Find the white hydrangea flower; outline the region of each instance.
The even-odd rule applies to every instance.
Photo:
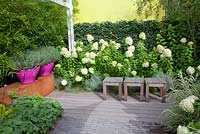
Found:
[[[190,42],[189,40],[188,45],[193,45],[194,44],[191,40]]]
[[[66,86],[68,82],[64,79],[64,80],[61,81],[61,85],[64,86]]]
[[[149,67],[149,62],[144,62],[142,65],[142,67],[147,68]]]
[[[187,41],[187,39],[185,38],[183,38],[179,41],[182,43],[186,43]]]
[[[112,65],[114,68],[117,64],[117,61],[112,61]]]
[[[200,72],[200,64],[197,68]]]
[[[194,103],[196,100],[200,99],[199,98],[193,95],[190,96],[185,99],[189,99],[187,100],[192,102],[190,103]]]
[[[87,75],[88,73],[88,69],[87,68],[83,68],[82,67],[81,72],[83,75]]]
[[[63,55],[68,52],[68,49],[64,47],[62,47],[61,50],[60,54]]]
[[[177,134],[190,134],[190,133],[187,127],[183,126],[181,126],[179,125],[177,129]]]
[[[105,41],[101,44],[104,46],[108,46],[108,42],[106,41]]]
[[[134,70],[130,72],[132,73],[131,74],[134,76],[138,75],[136,74],[138,73]]]
[[[69,58],[71,55],[72,54],[68,51],[63,55],[65,58]]]
[[[84,51],[83,50],[81,47],[77,47],[77,51],[80,52]]]
[[[157,63],[153,63],[152,65],[151,63],[151,67],[156,69],[157,67],[158,69],[158,64]]]
[[[96,55],[94,52],[90,52],[92,53],[89,53],[89,57],[92,59],[93,59],[97,56]]]
[[[182,108],[185,112],[189,113],[193,113],[194,111],[194,107],[192,101],[189,99],[184,99],[180,102],[179,107]]]
[[[107,46],[103,45],[102,44],[101,51],[105,49],[105,47]]]
[[[97,42],[93,43],[93,44],[91,49],[94,50],[98,50],[98,43]]]
[[[133,39],[130,37],[126,37],[125,42],[126,44],[131,45],[133,44]]]
[[[189,66],[186,70],[186,71],[189,75],[193,75],[195,72],[195,71],[194,67]]]
[[[117,67],[120,68],[124,66],[120,63],[117,63]]]
[[[82,81],[83,78],[82,77],[78,75],[78,76],[75,77],[75,81],[79,82]]]
[[[105,42],[104,39],[100,39],[99,44],[103,44]]]
[[[146,38],[146,36],[144,32],[142,32],[139,34],[139,38],[145,40]]]
[[[85,55],[88,59],[90,57],[90,53],[88,52],[86,52]]]
[[[90,59],[90,63],[93,64],[95,64],[95,60]]]
[[[55,67],[60,68],[61,68],[61,64],[56,64]]]
[[[128,49],[128,51],[131,51],[133,53],[135,50],[135,46],[129,46]]]
[[[94,69],[93,68],[89,68],[89,71],[92,75],[94,73]]]
[[[163,59],[165,57],[164,54],[161,54],[160,57],[160,59]]]
[[[73,58],[77,58],[78,56],[77,52],[72,52],[72,56]]]
[[[132,52],[128,50],[128,51],[125,52],[125,56],[128,57],[132,57],[133,55],[133,53]]]
[[[116,42],[111,40],[110,43],[112,44],[116,44]]]
[[[72,48],[72,52],[76,52],[77,49],[74,47]]]
[[[165,57],[171,57],[172,53],[170,49],[164,49],[163,53]]]
[[[94,40],[94,37],[90,34],[88,34],[87,37],[88,42],[90,42]]]
[[[116,48],[114,49],[118,49],[122,46],[121,45],[120,43],[116,43],[114,47]]]
[[[84,64],[89,63],[90,59],[88,58],[82,58],[82,63]]]
[[[162,52],[166,49],[161,45],[157,45],[157,51],[160,53],[164,53]]]

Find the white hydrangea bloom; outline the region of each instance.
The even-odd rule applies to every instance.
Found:
[[[145,40],[146,38],[146,36],[144,32],[142,32],[139,34],[139,38]]]
[[[97,42],[93,43],[93,44],[91,49],[94,50],[98,50],[98,43]]]
[[[164,53],[162,52],[166,49],[161,45],[157,45],[157,51],[160,53]]]
[[[108,42],[106,41],[105,41],[101,44],[104,46],[108,46]]]
[[[161,54],[160,57],[160,59],[163,59],[165,57],[164,54]]]
[[[78,75],[78,76],[75,77],[75,81],[79,82],[82,81],[82,77]]]
[[[84,51],[83,50],[81,47],[77,47],[77,51],[80,52]]]
[[[133,39],[130,37],[126,37],[125,42],[126,44],[131,45],[133,44]]]
[[[191,40],[190,42],[189,40],[188,45],[193,45],[194,44]]]
[[[116,44],[116,42],[111,40],[110,43],[112,44]]]
[[[94,52],[90,52],[92,53],[89,53],[89,57],[92,59],[93,59],[97,56],[96,55]]]
[[[131,74],[134,76],[138,75],[136,74],[138,73],[134,70],[130,72],[132,73]]]
[[[88,34],[87,37],[88,42],[90,42],[94,40],[94,37],[90,34]]]
[[[61,50],[60,54],[63,55],[68,52],[68,49],[64,47],[62,47]]]
[[[76,52],[77,49],[74,47],[72,48],[72,52]]]
[[[117,61],[112,61],[112,65],[114,68],[117,64]]]
[[[120,43],[116,43],[115,45],[115,49],[119,49],[121,46],[121,44]]]
[[[124,66],[120,63],[117,63],[117,67],[120,68]]]
[[[87,75],[88,73],[88,69],[87,68],[83,68],[82,67],[81,72],[83,75]]]
[[[195,72],[195,71],[194,67],[189,66],[186,70],[186,71],[189,75],[193,75]]]
[[[129,46],[128,49],[128,51],[131,51],[133,53],[135,50],[135,46]]]
[[[90,59],[88,58],[82,58],[82,63],[84,64],[89,63]]]
[[[104,39],[100,39],[99,44],[103,44],[105,42]]]
[[[61,85],[64,86],[66,86],[68,82],[64,79],[64,80],[61,81]]]
[[[60,68],[61,68],[61,64],[56,64],[55,67]]]
[[[72,56],[73,58],[77,58],[78,56],[77,52],[72,52]]]
[[[158,64],[157,63],[153,63],[152,65],[151,63],[151,67],[156,69],[157,67],[158,69]]]
[[[182,43],[186,43],[187,41],[187,39],[185,38],[183,38],[179,41]]]
[[[128,50],[128,51],[125,52],[125,56],[128,57],[132,57],[133,55],[133,53],[132,52]]]
[[[105,49],[105,47],[107,46],[103,45],[102,44],[101,51]]]
[[[193,95],[190,96],[185,99],[189,99],[187,100],[192,102],[190,103],[194,103],[196,100],[200,99],[199,98]]]
[[[88,59],[90,57],[90,53],[88,52],[86,52],[85,55]]]
[[[93,64],[95,64],[95,60],[90,59],[90,63]]]
[[[177,134],[190,134],[190,133],[187,127],[183,126],[181,126],[179,125],[177,129]]]
[[[190,99],[184,99],[180,102],[179,107],[182,108],[185,112],[189,113],[193,113],[194,112],[194,108],[193,104]]]
[[[72,54],[68,51],[63,55],[65,58],[69,58],[71,55]]]
[[[170,49],[164,49],[163,53],[165,57],[171,57],[172,53]]]
[[[94,69],[93,68],[89,68],[89,71],[92,75],[94,73]]]
[[[200,72],[200,64],[197,68]]]
[[[144,62],[142,65],[142,67],[147,68],[149,67],[149,62]]]

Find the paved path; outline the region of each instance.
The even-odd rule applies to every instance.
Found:
[[[94,92],[86,93],[70,93],[60,92],[56,91],[49,95],[50,98],[54,98],[60,102],[64,109],[64,117],[58,120],[54,130],[51,131],[50,134],[165,134],[159,126],[160,114],[167,106],[167,103],[162,103],[156,100],[151,99],[149,103],[144,102],[140,102],[134,98],[128,97],[128,101],[119,101],[114,97],[109,96],[107,100],[101,100],[102,93],[92,93]]]

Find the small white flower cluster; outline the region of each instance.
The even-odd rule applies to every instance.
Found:
[[[182,100],[179,105],[179,107],[183,109],[185,112],[189,113],[193,113],[194,112],[194,108],[193,104],[196,100],[200,99],[199,98],[193,95],[188,97],[187,98]]]
[[[132,57],[133,55],[133,53],[132,52],[128,50],[128,51],[125,52],[125,56],[128,57]]]
[[[82,59],[82,63],[84,64],[88,63],[95,64],[95,61],[96,53],[92,52],[88,53],[90,52],[86,52],[85,55],[87,57],[83,58]]]
[[[187,127],[183,126],[181,126],[179,125],[177,129],[177,134],[191,134],[193,133],[189,132],[189,129]]]
[[[172,55],[172,53],[170,49],[164,49],[166,48],[161,45],[157,45],[157,48],[156,49],[158,53],[161,53],[160,57],[161,59],[165,57],[166,57],[170,58]]]
[[[80,47],[77,47],[77,52],[82,52],[84,50]]]
[[[56,64],[55,67],[57,68],[61,68],[61,64]]]
[[[65,57],[66,58],[68,58],[72,55],[71,54],[68,50],[67,48],[63,47],[62,49],[61,47],[61,52],[59,53]]]
[[[87,38],[88,42],[92,42],[94,39],[94,38],[91,34],[87,34]]]
[[[138,73],[134,70],[130,72],[132,73],[131,74],[134,76],[138,75],[136,74]]]
[[[179,41],[182,43],[186,43],[187,41],[187,39],[185,38],[183,38]]]
[[[88,72],[92,74],[94,73],[94,69],[92,67],[88,69],[87,68],[83,68],[82,67],[81,72],[83,75],[87,75],[88,73]]]
[[[124,66],[120,63],[117,63],[117,61],[112,61],[112,63],[111,63],[113,67],[118,67],[119,70],[120,68]]]
[[[72,51],[71,57],[76,58],[78,57],[78,55],[76,51],[78,50],[74,47],[73,46]]]
[[[64,86],[66,86],[68,82],[67,83],[67,79],[66,81],[65,79],[61,81],[61,85]]]
[[[78,74],[75,78],[75,81],[80,82],[81,82],[83,78],[80,76]]]
[[[131,45],[133,44],[133,39],[130,37],[126,37],[125,42],[126,44]]]
[[[108,47],[108,42],[102,39],[100,39],[99,44],[103,45],[101,46],[101,50],[104,50],[107,45]]]
[[[94,42],[96,43],[93,43],[91,50],[98,50],[98,45],[99,47],[98,42]]]
[[[158,64],[156,63],[152,63],[151,66],[152,68],[157,69],[158,68]]]
[[[142,32],[139,34],[139,38],[145,40],[146,38],[146,36],[144,32]]]
[[[148,63],[147,61],[143,63],[142,66],[144,68],[148,68],[149,66],[149,61]]]
[[[186,69],[187,74],[192,75],[195,73],[195,68],[190,66]]]

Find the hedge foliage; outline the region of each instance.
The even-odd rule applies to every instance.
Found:
[[[103,39],[107,41],[112,40],[113,40],[119,43],[123,43],[125,38],[129,36],[133,39],[134,42],[137,42],[139,38],[138,39],[138,35],[142,32],[145,32],[148,41],[146,42],[148,47],[152,48],[156,43],[156,35],[160,30],[160,23],[156,21],[147,21],[143,22],[131,21],[119,21],[121,22],[114,23],[110,22],[98,23],[87,23],[75,24],[74,26],[75,32],[75,39],[78,40],[83,41],[84,43],[88,42],[86,40],[86,36],[87,34],[91,34],[94,36],[95,40],[96,41],[100,41],[98,40]]]

